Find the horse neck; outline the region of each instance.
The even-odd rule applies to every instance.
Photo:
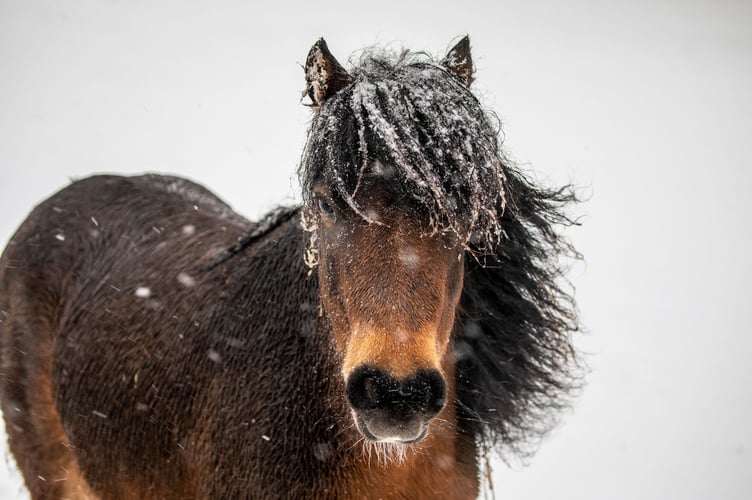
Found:
[[[303,384],[303,390],[294,392],[287,404],[299,408],[296,419],[298,424],[289,430],[298,437],[290,441],[313,444],[312,452],[305,451],[306,467],[317,470],[318,478],[313,482],[326,498],[420,498],[428,496],[452,498],[465,498],[468,491],[477,493],[477,469],[474,436],[459,426],[454,404],[450,403],[433,421],[429,435],[422,441],[413,445],[388,445],[366,442],[356,428],[344,397],[345,389],[341,373],[341,362],[331,345],[331,325],[326,314],[320,314],[318,297],[320,293],[316,272],[309,274],[302,260],[305,235],[297,224],[288,222],[253,249],[256,256],[247,263],[269,260],[290,273],[285,283],[285,306],[276,321],[283,321],[287,318],[296,318],[295,325],[312,333],[304,335],[306,347],[299,352],[304,358],[294,366],[287,366],[291,383]],[[450,351],[442,368],[447,380],[448,402],[456,399],[454,356]],[[275,338],[276,345],[293,345],[300,332],[282,331],[286,338]],[[243,269],[242,258],[238,268],[226,271],[229,276],[237,276],[242,282],[252,272]]]

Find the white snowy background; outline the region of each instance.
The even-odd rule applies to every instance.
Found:
[[[0,0],[0,241],[4,244],[34,205],[72,180],[97,172],[171,172],[203,182],[246,216],[257,217],[276,204],[294,201],[298,187],[294,176],[310,113],[298,102],[304,79],[301,67],[311,43],[323,35],[340,61],[365,45],[393,43],[442,55],[456,35],[470,33],[477,70],[476,92],[503,120],[506,146],[514,159],[551,184],[573,181],[591,198],[579,208],[584,225],[569,232],[586,259],[572,274],[587,333],[577,341],[592,367],[584,393],[526,466],[494,462],[494,488],[499,499],[752,499],[752,357],[750,240],[752,207],[752,2],[746,1],[462,1],[297,2],[118,0]],[[26,498],[11,457],[0,465],[0,499]]]

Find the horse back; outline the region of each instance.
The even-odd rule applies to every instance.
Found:
[[[196,436],[190,435],[196,413],[189,409],[196,399],[195,382],[186,367],[196,355],[215,357],[203,342],[199,348],[191,335],[210,314],[205,294],[214,289],[200,271],[247,230],[250,224],[205,189],[182,179],[147,174],[139,177],[96,176],[76,182],[37,206],[10,241],[0,261],[0,395],[11,448],[33,497],[85,497],[93,494],[127,499],[128,484],[133,482],[133,497],[178,497],[193,490],[191,460],[181,453]],[[220,270],[207,279],[216,282],[227,278]]]

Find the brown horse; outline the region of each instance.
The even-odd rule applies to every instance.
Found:
[[[469,89],[474,75],[468,40],[464,38],[439,62],[423,54],[366,51],[349,73],[333,58],[322,39],[311,48],[306,65],[307,90],[314,114],[299,172],[304,205],[278,209],[256,224],[246,221],[204,188],[179,178],[150,175],[135,177],[98,176],[75,182],[38,206],[14,235],[0,261],[1,398],[10,445],[32,498],[475,498],[479,494],[480,456],[490,448],[514,450],[546,430],[574,383],[575,357],[568,338],[577,326],[573,302],[562,289],[561,255],[573,252],[554,227],[571,222],[563,211],[574,198],[570,191],[536,188],[503,158],[496,118],[483,110]]]

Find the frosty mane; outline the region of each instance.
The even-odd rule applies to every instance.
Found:
[[[363,218],[370,221],[355,199],[361,177],[375,159],[388,166],[404,192],[409,194],[418,209],[426,213],[429,230],[456,234],[465,243],[473,236],[483,251],[493,248],[501,236],[499,222],[505,206],[503,160],[498,139],[499,133],[498,120],[484,111],[469,89],[439,63],[426,54],[403,51],[398,53],[373,49],[364,51],[355,67],[350,70],[351,83],[323,104],[313,118],[299,173],[303,189],[304,202],[308,209],[312,208],[313,188],[316,183],[323,183],[340,199]]]

